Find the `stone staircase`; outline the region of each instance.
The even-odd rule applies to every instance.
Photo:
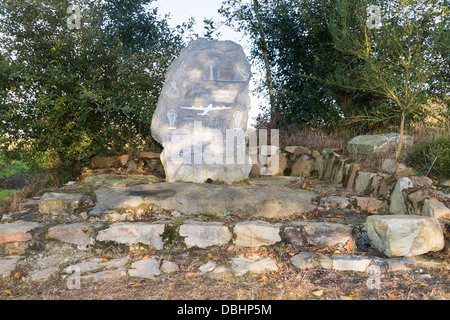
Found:
[[[314,191],[298,188],[296,181],[286,177],[253,179],[246,185],[220,185],[183,183],[167,184],[152,176],[128,175],[98,175],[85,177],[82,182],[72,183],[32,201],[20,212],[3,216],[0,226],[0,277],[10,279],[18,269],[32,281],[46,281],[57,278],[65,279],[77,273],[82,281],[112,279],[123,277],[154,278],[163,273],[195,274],[222,278],[243,276],[249,273],[271,272],[287,266],[303,269],[316,268],[338,271],[368,272],[375,266],[384,272],[422,268],[448,269],[448,262],[443,255],[445,222],[433,217],[406,216],[395,219],[391,216],[374,215],[382,220],[368,227],[365,222],[372,213],[379,213],[387,208],[363,197],[333,196],[321,196]],[[370,232],[377,235],[384,247],[374,248],[374,237]],[[410,249],[403,252],[395,251],[399,244]],[[197,256],[210,257],[206,260],[196,261]],[[434,255],[425,253],[441,250]],[[403,231],[396,234],[398,227]]]

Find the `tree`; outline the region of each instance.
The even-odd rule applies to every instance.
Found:
[[[448,52],[448,42],[444,42],[444,36],[448,26],[448,8],[442,0],[401,0],[382,2],[360,0],[356,1],[338,0],[336,4],[335,14],[329,25],[336,49],[363,62],[353,68],[353,72],[357,74],[357,83],[353,88],[362,91],[370,92],[386,99],[388,103],[384,105],[385,110],[379,110],[368,116],[384,121],[393,117],[400,117],[399,125],[400,137],[396,153],[396,160],[400,156],[407,117],[415,112],[432,95],[442,95],[442,83],[448,83],[448,79],[442,78],[442,66],[448,65],[442,52]],[[380,16],[371,14],[368,9],[380,12]],[[373,25],[374,20],[380,20],[378,25]],[[369,5],[377,5],[370,9]]]
[[[5,56],[0,68],[6,67],[6,72],[0,74],[0,83],[7,83],[0,102],[0,136],[7,137],[3,149],[27,150],[33,159],[45,159],[62,172],[76,173],[93,155],[121,150],[127,143],[131,145],[150,136],[150,122],[164,81],[166,69],[182,47],[181,38],[170,29],[165,19],[158,18],[157,9],[151,10],[146,7],[154,0],[106,0],[102,1],[84,0],[77,1],[81,11],[80,29],[69,29],[67,23],[69,2],[57,0],[30,1],[20,0],[7,0],[0,3],[0,50]]]
[[[354,105],[367,105],[377,100],[371,93],[359,91],[352,88],[353,76],[346,77],[349,86],[345,87],[336,84],[336,78],[344,74],[350,73],[353,65],[360,62],[335,49],[328,25],[328,20],[334,9],[334,1],[321,0],[285,1],[280,0],[260,1],[258,10],[259,15],[255,17],[255,11],[250,2],[234,0],[228,0],[223,3],[220,12],[235,26],[238,31],[244,31],[252,40],[252,62],[264,61],[266,70],[270,70],[273,84],[274,110],[271,114],[275,113],[278,120],[277,126],[287,125],[294,123],[303,123],[311,126],[324,125],[336,125],[344,117],[353,116],[358,110]],[[268,88],[270,84],[267,75],[259,89],[263,87]],[[261,36],[261,26],[263,26],[264,37]]]

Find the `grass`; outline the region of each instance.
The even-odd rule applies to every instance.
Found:
[[[19,173],[25,173],[29,172],[30,168],[23,162],[19,160],[15,160],[10,163],[8,163],[5,159],[4,155],[0,151],[0,179],[3,179]]]
[[[10,189],[0,189],[0,203],[4,201],[6,197],[7,197],[15,192],[19,191],[18,190]]]

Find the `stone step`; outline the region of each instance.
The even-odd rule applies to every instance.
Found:
[[[163,251],[174,246],[178,248],[196,248],[200,249],[233,245],[244,248],[254,248],[274,246],[290,246],[297,249],[312,248],[343,252],[367,251],[367,241],[371,247],[391,257],[423,255],[428,252],[442,250],[445,245],[443,230],[438,219],[430,217],[412,216],[373,215],[367,218],[367,222],[348,225],[335,222],[291,221],[266,222],[262,220],[213,222],[180,219],[148,222],[82,222],[54,225],[19,220],[11,223],[0,224],[0,254],[25,254],[29,248],[44,248],[51,242],[70,244],[78,249],[101,248],[108,244],[115,246],[124,245],[128,248],[143,246],[156,251]]]
[[[82,281],[99,281],[125,277],[151,279],[155,279],[163,273],[178,274],[183,277],[202,276],[214,277],[223,279],[227,277],[239,277],[259,273],[276,272],[290,268],[299,271],[313,269],[322,269],[334,272],[356,272],[370,274],[375,271],[385,272],[411,271],[425,268],[430,269],[449,270],[449,264],[417,258],[381,258],[377,256],[354,254],[341,255],[307,251],[298,252],[268,251],[259,253],[232,251],[225,258],[216,252],[212,253],[208,250],[201,250],[194,253],[188,252],[173,252],[169,254],[134,257],[130,255],[124,255],[112,258],[106,258],[89,254],[84,255],[81,259],[62,254],[58,255],[56,259],[52,255],[47,256],[39,255],[30,257],[18,256],[0,257],[0,279],[10,279],[19,267],[22,277],[37,282],[44,282],[59,277],[68,282],[75,280]],[[209,257],[202,261],[197,257]]]
[[[23,242],[29,242],[30,247],[36,240],[42,244],[53,241],[74,245],[79,249],[102,246],[102,243],[109,243],[117,245],[144,245],[155,250],[163,250],[168,246],[173,246],[169,242],[175,242],[179,246],[187,248],[204,248],[220,246],[226,246],[232,244],[240,247],[257,248],[262,246],[283,245],[291,245],[298,248],[305,247],[325,248],[332,247],[336,250],[355,250],[357,233],[361,229],[339,223],[323,222],[302,222],[294,221],[268,222],[260,220],[246,221],[212,222],[179,219],[181,220],[145,222],[125,222],[105,223],[82,222],[54,225],[48,225],[31,222],[21,221],[5,224],[0,224],[0,246],[10,243]],[[29,232],[35,229],[34,236]],[[24,252],[15,252],[19,254]]]

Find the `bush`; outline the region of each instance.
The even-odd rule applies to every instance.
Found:
[[[450,177],[450,137],[442,137],[430,141],[421,143],[416,146],[413,151],[409,154],[408,159],[411,164],[420,167],[419,172],[427,173],[429,169],[431,173],[436,174],[442,175],[446,177]]]

